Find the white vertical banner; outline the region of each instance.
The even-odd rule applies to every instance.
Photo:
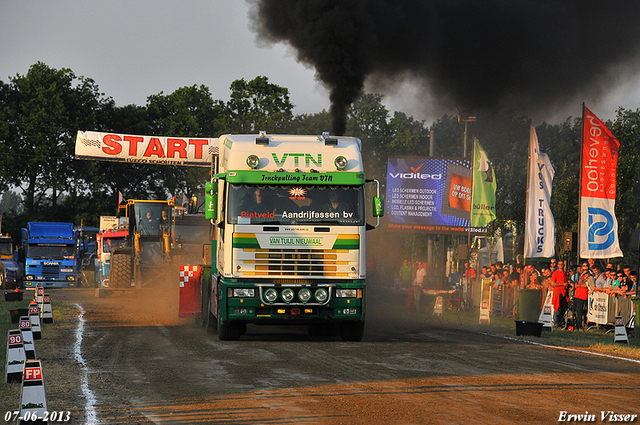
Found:
[[[619,246],[617,219],[614,212],[617,186],[617,181],[616,177],[617,169],[619,142],[599,118],[587,108],[583,106],[583,137],[581,173],[579,238],[579,256],[583,258],[606,259],[624,256]]]
[[[535,129],[532,125],[530,129],[528,180],[527,219],[525,231],[525,243],[524,252],[525,258],[551,257],[555,255],[555,224],[550,205],[554,170],[547,154],[540,152],[538,139]]]

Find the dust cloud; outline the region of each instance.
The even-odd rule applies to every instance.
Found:
[[[122,326],[173,326],[193,322],[193,320],[179,318],[179,269],[177,265],[159,265],[144,271],[142,284],[140,289],[131,289],[121,290],[114,288],[99,291],[100,296],[93,305],[107,313],[110,318]]]

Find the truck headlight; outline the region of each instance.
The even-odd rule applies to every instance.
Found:
[[[309,301],[311,297],[311,291],[305,287],[298,292],[298,296],[301,301],[305,303]]]
[[[255,296],[255,292],[254,288],[233,288],[233,297],[244,298],[251,298]]]
[[[316,290],[314,295],[316,300],[320,303],[322,303],[326,302],[328,298],[328,294],[327,290],[323,288],[320,288]]]
[[[257,168],[260,162],[260,160],[258,156],[253,154],[251,155],[249,155],[246,160],[247,165],[252,169],[253,169]]]
[[[264,297],[266,301],[271,303],[275,301],[276,300],[278,295],[276,290],[272,288],[268,288],[264,293]]]
[[[338,170],[342,170],[346,168],[348,163],[347,159],[343,156],[339,156],[335,158],[334,163],[334,164]]]
[[[292,301],[295,295],[293,290],[289,288],[288,288],[284,290],[283,290],[281,294],[283,300],[288,303]]]
[[[338,298],[356,298],[357,296],[357,290],[355,289],[336,289],[335,296]]]
[[[75,281],[75,277],[73,276],[67,276],[66,279],[68,281]]]

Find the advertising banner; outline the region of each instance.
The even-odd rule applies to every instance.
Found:
[[[418,157],[388,157],[386,207],[390,230],[419,231],[427,233],[444,234],[464,233],[468,231],[471,202],[472,170],[470,162],[466,159]],[[471,227],[471,233],[486,233],[486,229],[481,227]]]
[[[106,133],[90,131],[78,131],[75,146],[75,159],[96,160],[136,163],[208,167],[211,165],[212,155],[218,155],[219,150],[217,138],[162,137]]]
[[[473,186],[472,199],[472,206],[471,225],[481,227],[488,226],[496,217],[496,182],[494,170],[484,150],[477,140],[474,140]]]
[[[546,153],[540,152],[538,139],[535,129],[532,125],[530,131],[528,180],[529,186],[527,195],[527,207],[524,254],[525,258],[548,258],[555,256],[555,224],[550,205],[554,170]]]
[[[581,172],[580,206],[579,256],[583,258],[606,259],[623,256],[619,245],[617,220],[615,216],[616,182],[619,142],[599,118],[594,115],[588,108],[584,107],[583,116],[583,138]]]
[[[608,323],[609,309],[609,302],[610,298],[609,295],[603,292],[595,292],[589,295],[588,304],[587,322],[595,323],[601,325],[605,325]]]

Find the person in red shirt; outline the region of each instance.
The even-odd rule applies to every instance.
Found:
[[[581,269],[581,274],[578,278],[575,284],[575,292],[574,299],[576,310],[576,321],[575,326],[576,330],[580,330],[585,322],[586,325],[586,320],[588,301],[588,294],[589,290],[587,280],[592,277],[586,264]]]
[[[468,261],[464,261],[464,277],[465,277],[473,281],[475,281],[476,276],[476,272],[475,268],[471,267],[470,266]]]
[[[561,326],[567,307],[567,286],[569,283],[569,278],[568,274],[564,269],[564,262],[560,260],[558,263],[558,268],[551,274],[551,284],[553,291],[553,296],[552,301],[555,313],[554,322],[557,327]]]

